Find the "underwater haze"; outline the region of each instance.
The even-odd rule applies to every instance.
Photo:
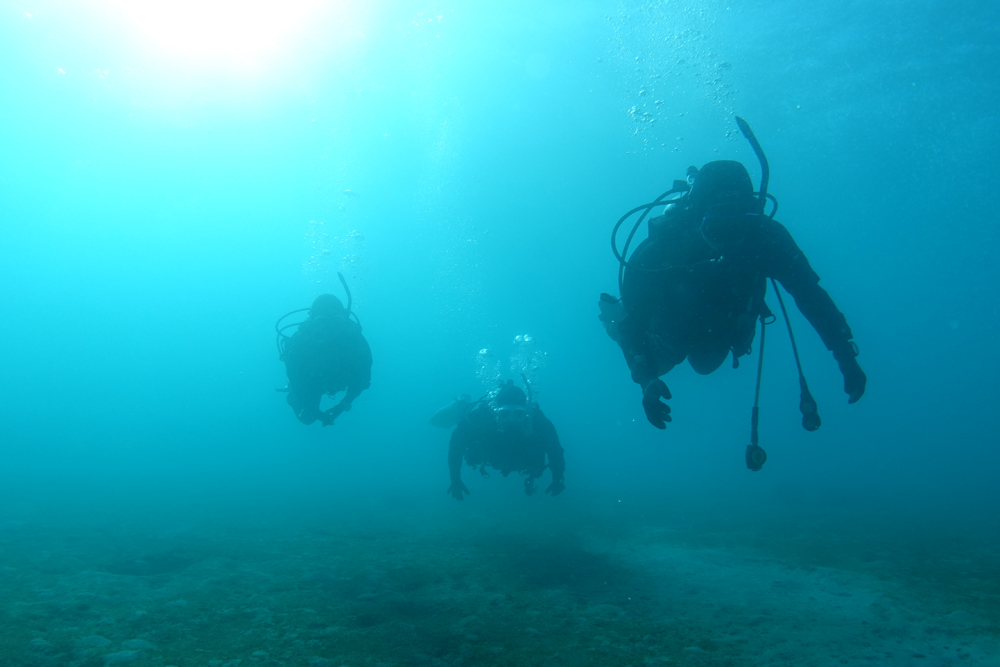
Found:
[[[5,0],[0,8],[0,462],[0,665],[14,667],[460,666],[832,665],[1000,666],[1000,297],[1000,133],[1000,4],[968,0],[617,2],[234,1]],[[735,123],[747,119],[767,154],[778,213],[852,327],[869,384],[862,401],[848,406],[837,364],[797,308],[790,313],[803,366],[824,423],[816,433],[801,428],[796,367],[783,322],[770,327],[760,396],[760,442],[770,457],[759,473],[745,468],[757,353],[702,377],[684,363],[667,376],[674,419],[663,432],[648,424],[621,351],[597,319],[600,292],[619,294],[610,231],[621,214],[660,195],[693,164],[739,159],[759,181],[758,160]],[[459,503],[447,494],[449,432],[426,421],[457,395],[478,397],[523,373],[566,450],[565,492],[525,496],[520,477],[462,471],[471,495]],[[275,320],[327,291],[343,298],[342,272],[374,356],[371,385],[331,427],[300,424],[285,401],[286,374],[275,345]]]

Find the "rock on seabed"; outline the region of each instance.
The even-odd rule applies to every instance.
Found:
[[[90,648],[100,648],[111,644],[111,641],[104,637],[99,635],[91,635],[81,638],[78,642],[79,646]]]

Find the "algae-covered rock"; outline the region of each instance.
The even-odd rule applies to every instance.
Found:
[[[87,648],[101,648],[110,644],[112,642],[105,637],[98,635],[91,635],[79,639],[77,643],[80,647]]]
[[[30,653],[43,654],[54,652],[55,648],[53,644],[41,638],[37,638],[28,642],[27,649]]]

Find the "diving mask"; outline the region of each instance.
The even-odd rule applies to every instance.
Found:
[[[516,431],[523,431],[530,426],[530,414],[525,406],[515,404],[500,406],[497,410],[497,417],[499,428],[501,432]]]
[[[700,228],[702,234],[706,241],[715,249],[720,252],[730,251],[744,241],[748,234],[761,217],[757,211],[748,211],[744,206],[714,206],[708,210],[702,220]]]

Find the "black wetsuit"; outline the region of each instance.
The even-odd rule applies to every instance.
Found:
[[[649,237],[638,246],[625,271],[622,292],[623,316],[618,325],[617,338],[635,381],[643,387],[687,358],[696,371],[705,375],[717,369],[731,351],[735,359],[748,353],[755,334],[756,319],[765,311],[764,298],[767,278],[775,278],[793,296],[798,307],[836,357],[855,357],[850,327],[826,291],[818,285],[820,279],[783,225],[765,216],[747,215],[724,245],[726,252],[721,253],[706,241],[701,231],[701,218],[681,203],[649,222]],[[641,270],[650,268],[667,269],[654,272]]]
[[[332,395],[342,391],[346,392],[336,413],[349,408],[354,399],[370,386],[372,356],[368,343],[362,334],[360,325],[344,316],[329,315],[309,318],[301,324],[285,345],[283,358],[285,362],[288,381],[287,401],[300,421],[309,425],[318,419],[332,422],[331,414],[320,411],[320,400],[324,394]]]
[[[505,476],[515,471],[528,476],[528,485],[543,474],[546,467],[551,470],[553,482],[562,482],[565,468],[564,453],[554,426],[537,406],[529,406],[530,432],[526,434],[520,433],[507,433],[500,430],[488,404],[481,403],[456,427],[451,436],[448,460],[452,483],[461,485],[461,468],[463,457],[470,466],[487,466],[497,469]]]

